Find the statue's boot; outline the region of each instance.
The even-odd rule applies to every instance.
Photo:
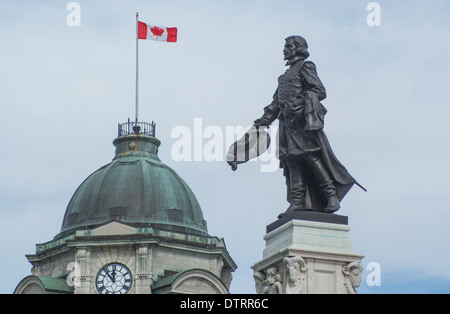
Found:
[[[334,213],[340,209],[340,203],[337,197],[336,193],[336,189],[333,183],[333,181],[323,163],[320,159],[315,159],[310,165],[310,166],[315,177],[322,190],[327,201],[327,205],[324,210],[325,213]]]
[[[294,211],[305,211],[305,201],[306,189],[304,184],[302,175],[298,164],[293,163],[289,163],[288,165],[290,172],[290,205],[286,211],[278,216],[279,219]]]

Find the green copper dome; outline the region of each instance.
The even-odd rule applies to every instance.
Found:
[[[193,192],[183,179],[172,169],[161,162],[157,155],[160,141],[151,135],[138,133],[121,135],[119,125],[119,137],[115,139],[113,143],[117,149],[113,160],[93,173],[81,184],[72,197],[67,207],[64,217],[61,232],[57,237],[63,236],[79,229],[87,229],[115,220],[137,226],[152,226],[162,229],[178,231],[202,235],[207,235],[206,221],[204,220],[201,208]]]

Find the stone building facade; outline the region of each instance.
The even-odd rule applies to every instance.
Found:
[[[48,242],[36,245],[36,253],[26,256],[32,265],[32,275],[25,277],[14,291],[18,294],[41,293],[106,294],[126,294],[213,293],[228,294],[232,278],[232,273],[237,267],[227,250],[223,239],[208,234],[202,210],[193,192],[181,177],[158,158],[159,141],[154,135],[154,124],[128,123],[119,126],[119,135],[114,141],[116,152],[113,161],[94,172],[77,189],[69,203],[64,216],[61,232]]]

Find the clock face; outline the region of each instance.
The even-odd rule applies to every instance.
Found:
[[[102,294],[124,294],[128,293],[131,287],[132,281],[132,276],[130,270],[125,266],[121,264],[117,263],[112,263],[107,265],[106,265],[101,269],[97,275],[96,280],[96,287],[98,292]]]

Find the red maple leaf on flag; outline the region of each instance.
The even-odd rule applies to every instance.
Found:
[[[158,37],[162,35],[164,33],[164,29],[159,28],[155,26],[154,27],[150,29],[150,30],[154,36]]]

